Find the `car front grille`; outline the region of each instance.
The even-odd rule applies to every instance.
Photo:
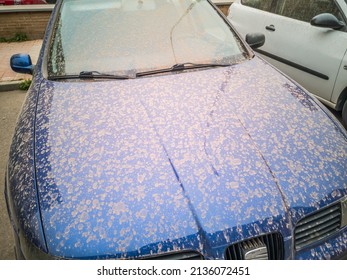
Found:
[[[225,259],[230,260],[260,259],[279,260],[284,259],[284,248],[283,239],[281,235],[277,233],[272,233],[243,241],[232,245],[228,247],[225,253]],[[256,252],[250,256],[251,251]]]
[[[162,254],[146,257],[142,258],[144,259],[149,260],[202,260],[204,259],[202,255],[200,253],[193,251],[179,251],[181,252],[177,252],[167,253]]]
[[[336,232],[340,229],[341,225],[341,209],[340,204],[336,204],[329,207],[323,209],[300,220],[296,226],[294,235],[295,241],[295,246],[296,250],[302,249],[310,245],[315,242],[323,239],[328,237]]]

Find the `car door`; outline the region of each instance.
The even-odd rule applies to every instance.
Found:
[[[271,12],[265,12],[258,10],[253,13],[258,13],[256,20],[257,27],[252,28],[252,24],[245,22],[246,28],[240,28],[242,35],[251,32],[261,32],[265,34],[266,41],[263,47],[257,50],[266,59],[324,101],[331,101],[334,87],[341,63],[347,48],[347,33],[343,30],[336,30],[325,28],[312,26],[309,21],[316,15],[322,13],[332,13],[341,20],[345,20],[334,0],[273,0]],[[253,2],[256,0],[243,0],[242,3]],[[256,9],[244,6],[243,9],[254,10]],[[247,20],[253,22],[253,17],[248,17]],[[235,17],[237,11],[234,11],[232,17]]]
[[[244,37],[247,33],[256,32],[264,33],[264,17],[269,17],[272,5],[273,0],[243,0],[241,4],[241,0],[237,0],[230,6],[229,10],[228,19],[239,33]]]
[[[344,98],[347,96],[341,97],[341,93],[347,88],[347,42],[346,44],[347,38],[346,40],[347,33],[345,33],[340,35],[344,37],[344,42],[341,43],[345,45],[346,51],[342,60],[336,81],[331,99],[332,100],[330,101],[340,107],[336,108],[341,111],[342,109]],[[336,2],[338,2],[342,12],[345,15],[347,15],[347,0],[340,0]]]

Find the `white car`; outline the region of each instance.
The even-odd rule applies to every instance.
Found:
[[[265,34],[266,41],[264,45],[256,50],[262,57],[302,85],[326,105],[338,111],[342,111],[343,122],[347,125],[347,24],[347,0],[235,0],[228,11],[228,19],[242,36],[252,32],[259,32]]]

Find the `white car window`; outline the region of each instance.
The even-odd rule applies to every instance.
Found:
[[[271,12],[274,0],[242,0],[242,3],[243,5],[258,9],[265,11]]]
[[[298,0],[242,0],[243,5],[265,11],[295,19],[307,22],[310,22],[313,17],[319,14],[324,13],[330,13],[336,16],[340,20],[344,20],[334,0],[304,0],[306,1]]]
[[[333,0],[308,0],[304,1],[300,0],[283,0],[283,7],[279,14],[288,17],[307,22],[310,22],[313,17],[319,14],[324,13],[330,13],[334,15],[342,21],[342,18],[338,8]]]

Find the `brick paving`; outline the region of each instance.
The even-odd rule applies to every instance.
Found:
[[[30,55],[34,65],[36,63],[42,44],[42,40],[34,40],[32,41],[17,42],[9,43],[0,43],[0,83],[12,82],[30,78],[33,76],[25,74],[20,74],[13,71],[10,66],[10,58],[13,54],[20,53],[26,53]]]

